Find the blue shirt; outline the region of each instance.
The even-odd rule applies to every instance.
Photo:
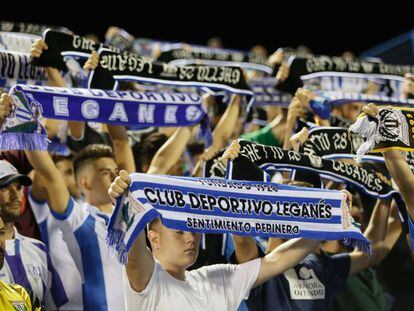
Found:
[[[328,257],[324,255],[309,254],[305,259],[293,268],[261,285],[251,290],[249,298],[246,302],[247,306],[250,311],[278,310],[299,310],[303,311],[310,310],[328,310],[333,296],[338,292],[345,289],[350,267],[350,258],[348,254],[339,254]]]

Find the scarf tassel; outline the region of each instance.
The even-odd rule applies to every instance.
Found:
[[[0,150],[37,150],[46,151],[48,148],[49,141],[47,137],[47,134],[43,133],[34,133],[12,132],[5,132],[0,135]]]
[[[113,251],[116,257],[117,257],[121,264],[125,265],[127,262],[128,255],[128,251],[126,250],[125,237],[125,233],[123,230],[119,229],[112,228],[111,230],[108,230],[106,238],[106,244],[111,247],[109,249]]]

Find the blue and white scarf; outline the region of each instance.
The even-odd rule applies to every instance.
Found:
[[[255,107],[260,106],[280,106],[286,108],[289,106],[292,96],[288,93],[280,91],[275,89],[276,79],[272,77],[270,78],[257,78],[249,79],[248,83],[250,87],[254,92],[255,100],[253,104]]]
[[[398,107],[414,107],[414,100],[394,97],[390,97],[381,95],[371,95],[356,93],[349,93],[337,91],[318,91],[314,93],[317,95],[314,99],[310,100],[310,106],[313,112],[321,118],[328,119],[330,115],[330,111],[332,107],[339,106],[354,102],[374,103],[378,105],[394,106]]]
[[[2,21],[0,21],[0,31],[9,32],[14,32],[38,35],[40,36],[45,30],[49,28],[69,33],[71,31],[65,27],[46,25],[37,24],[20,22]]]
[[[134,240],[154,218],[160,217],[163,224],[171,229],[207,233],[232,233],[236,235],[290,238],[300,237],[313,239],[328,240],[344,239],[348,246],[357,246],[365,251],[370,252],[370,243],[361,233],[357,225],[349,214],[343,192],[288,186],[270,183],[246,181],[234,181],[222,179],[185,178],[140,174],[131,174],[132,181],[128,193],[117,200],[116,206],[108,227],[107,241],[116,251],[120,261],[126,264],[128,252]]]
[[[156,93],[148,92],[144,93],[121,91],[104,91],[100,90],[17,85],[9,92],[16,103],[15,112],[12,117],[5,120],[0,136],[0,150],[21,149],[29,149],[46,150],[45,143],[39,143],[40,138],[36,138],[34,145],[31,141],[34,134],[45,134],[38,120],[40,115],[46,118],[77,121],[96,122],[119,125],[162,126],[191,126],[201,122],[203,129],[208,137],[208,130],[206,121],[206,113],[203,107],[201,97],[195,94],[173,93]],[[15,135],[20,140],[12,140]],[[29,142],[24,143],[24,136]],[[29,129],[26,124],[32,125]]]
[[[33,35],[29,34],[25,34],[9,32],[0,32],[0,51],[10,51],[22,53],[29,55],[30,54],[30,50],[33,44],[36,40],[40,38],[40,36]]]

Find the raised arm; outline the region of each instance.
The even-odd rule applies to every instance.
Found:
[[[258,247],[255,241],[252,237],[247,237],[235,235],[233,235],[233,238],[235,246],[235,256],[236,262],[240,264],[243,263],[247,262],[256,258],[259,256]]]
[[[128,136],[125,126],[120,126],[108,125],[108,130],[113,142],[114,152],[115,156],[115,160],[120,170],[125,170],[130,173],[136,172],[135,164],[131,146],[130,145]]]
[[[45,185],[47,193],[47,197],[50,208],[58,213],[64,213],[67,207],[70,195],[62,175],[56,167],[47,151],[25,151],[26,155],[32,166],[41,177],[46,181]],[[0,100],[0,107],[6,107],[2,109],[10,112],[4,116],[9,116],[13,105],[13,102],[11,96],[7,94],[2,94]]]
[[[167,140],[157,152],[152,160],[149,168],[147,172],[149,174],[167,174],[168,172],[180,158],[185,149],[187,143],[191,136],[192,128],[194,127],[182,127],[177,129],[173,135]]]
[[[277,247],[271,252],[261,259],[261,265],[258,277],[253,287],[259,286],[270,279],[282,273],[298,264],[310,253],[321,243],[317,240],[309,240],[300,238],[296,238],[288,241]]]
[[[128,256],[128,260],[126,266],[126,273],[132,289],[135,291],[140,292],[145,289],[150,281],[155,262],[151,252],[146,245],[145,235],[145,231],[142,231],[134,241]],[[122,195],[128,188],[131,182],[131,179],[126,171],[122,170],[119,175],[112,184],[108,192],[110,196],[113,200]]]
[[[49,86],[60,87],[67,87],[66,82],[63,78],[60,72],[57,68],[49,67],[45,67],[45,71],[47,76]],[[85,127],[85,123],[77,121],[69,121],[68,123],[72,137],[77,138],[82,137]],[[31,58],[38,58],[42,55],[43,51],[48,49],[47,44],[41,39],[36,40],[31,49]],[[48,134],[52,134],[49,129],[52,128],[52,129],[56,127],[56,120],[46,120],[46,128],[48,128]],[[96,60],[96,55],[93,60],[88,60],[84,66],[89,66],[84,68],[88,70],[90,66],[94,65]]]
[[[372,212],[369,223],[363,235],[372,242],[372,256],[357,249],[350,254],[351,263],[349,275],[357,274],[361,271],[378,264],[383,257],[389,252],[390,248],[384,247],[383,240],[384,242],[387,232],[387,226],[390,208],[391,199],[378,199],[376,204]]]
[[[410,167],[401,152],[397,150],[391,150],[383,153],[387,168],[393,179],[397,185],[402,196],[406,204],[408,212],[412,219],[414,219],[414,176]],[[379,111],[378,107],[373,104],[369,104],[363,107],[362,111],[370,116],[374,116],[378,115]]]
[[[212,134],[213,141],[211,147],[217,151],[220,149],[225,147],[232,134],[237,123],[240,109],[240,104],[242,99],[242,95],[233,94],[230,102],[227,108],[221,118],[214,130]]]
[[[397,185],[402,196],[406,204],[408,212],[413,220],[414,218],[414,175],[410,167],[406,161],[403,155],[400,151],[396,150],[392,150],[383,153],[386,163],[387,168],[393,179]]]

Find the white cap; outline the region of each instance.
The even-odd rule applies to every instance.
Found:
[[[32,184],[32,182],[30,178],[26,175],[20,174],[17,170],[12,164],[5,160],[0,160],[0,187],[6,186],[13,182],[17,180],[20,184],[24,186],[28,186]]]

